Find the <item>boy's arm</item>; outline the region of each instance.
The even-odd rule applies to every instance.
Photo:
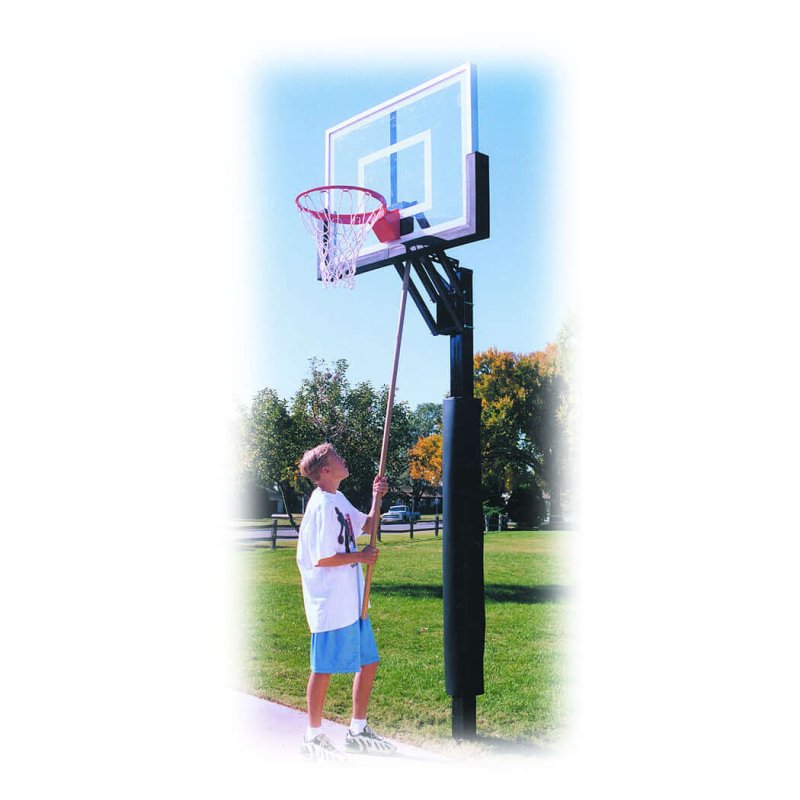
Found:
[[[355,563],[375,564],[379,551],[367,544],[362,550],[348,553],[338,553],[328,557],[319,560],[315,565],[317,567],[334,567],[343,566]]]
[[[380,514],[381,499],[388,491],[388,479],[384,476],[376,476],[373,483],[372,506],[363,526],[362,530],[367,533],[371,533],[375,520]]]

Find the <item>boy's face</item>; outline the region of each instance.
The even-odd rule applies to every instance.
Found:
[[[323,469],[327,471],[328,476],[333,480],[339,482],[343,480],[349,476],[349,471],[345,459],[333,450],[328,456],[326,465]]]

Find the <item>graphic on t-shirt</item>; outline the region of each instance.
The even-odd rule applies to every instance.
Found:
[[[339,508],[334,506],[337,518],[340,525],[340,529],[338,538],[338,542],[345,545],[345,552],[350,553],[356,550],[355,540],[350,515],[343,515]]]

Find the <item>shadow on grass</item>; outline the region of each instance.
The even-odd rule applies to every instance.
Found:
[[[532,604],[561,602],[568,597],[568,590],[566,586],[556,585],[530,586],[507,584],[486,584],[484,588],[485,599],[490,602],[508,602],[524,604]],[[372,586],[373,593],[388,596],[399,596],[413,598],[443,598],[442,585],[420,584],[388,583],[380,582]]]

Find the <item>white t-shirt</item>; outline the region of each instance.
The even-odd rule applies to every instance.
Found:
[[[335,567],[315,567],[320,560],[338,553],[353,552],[357,550],[355,538],[363,533],[367,515],[355,508],[341,492],[329,493],[316,487],[307,505],[300,528],[296,559],[301,575],[304,603],[308,624],[312,633],[334,630],[353,624],[360,616],[364,582],[361,563],[356,563]]]

